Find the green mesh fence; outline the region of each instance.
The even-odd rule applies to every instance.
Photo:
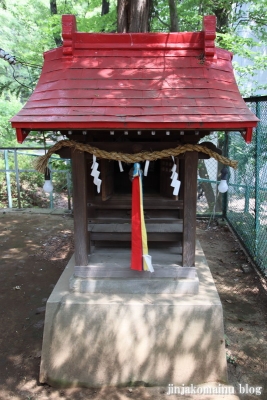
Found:
[[[68,160],[64,160],[57,157],[51,157],[49,163],[49,167],[51,171],[51,176],[53,181],[54,189],[52,194],[45,194],[42,188],[44,183],[44,174],[38,173],[33,167],[33,160],[40,154],[34,154],[41,149],[35,149],[33,154],[29,148],[22,152],[18,149],[8,149],[0,148],[0,208],[48,208],[58,208],[71,209],[71,185],[70,163]]]
[[[227,157],[238,160],[239,165],[237,171],[231,170],[229,182],[229,189],[227,195],[227,209],[226,213],[227,219],[251,256],[255,263],[263,273],[267,276],[267,96],[246,99],[247,104],[253,113],[261,119],[253,133],[253,139],[251,144],[246,144],[240,133],[236,132],[229,133],[227,136],[228,145],[227,146],[228,152]]]
[[[198,217],[206,217],[213,216],[220,217],[223,213],[223,209],[224,199],[221,193],[218,192],[218,179],[220,179],[221,171],[224,165],[218,163],[215,159],[212,158],[208,159],[203,159],[199,160],[198,167],[198,181],[197,204],[197,213]],[[212,142],[216,147],[221,149],[224,155],[224,140],[225,142],[224,132],[216,132],[204,137],[199,143],[208,142]]]

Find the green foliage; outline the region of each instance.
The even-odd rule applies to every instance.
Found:
[[[49,0],[5,0],[0,2],[0,24],[1,48],[15,56],[19,62],[12,67],[4,60],[0,58],[0,95],[3,94],[5,98],[13,94],[12,101],[20,101],[22,105],[28,99],[38,80],[43,62],[43,52],[55,47],[61,34],[61,14],[71,14],[76,16],[79,31],[94,32],[116,32],[117,6],[117,0],[110,0],[110,12],[101,17],[102,0],[56,0],[57,14],[51,14]],[[202,15],[216,14],[217,18],[217,45],[230,51],[250,61],[248,66],[240,66],[235,61],[235,69],[237,73],[239,87],[243,95],[251,95],[259,88],[266,88],[265,82],[254,82],[253,89],[249,91],[246,82],[255,80],[257,71],[264,71],[267,67],[267,56],[262,53],[262,45],[266,43],[267,35],[266,29],[267,23],[267,0],[243,0],[237,3],[232,0],[185,0],[177,2],[179,31],[194,31],[202,29]],[[156,32],[169,31],[170,21],[169,0],[153,0],[153,4],[150,21],[151,31]],[[1,103],[1,113],[6,114],[6,106]],[[1,137],[3,137],[3,122],[0,123]],[[55,133],[49,133],[48,136],[55,137]],[[4,133],[8,130],[5,124]],[[248,37],[249,32],[253,37]]]
[[[245,59],[250,60],[247,66],[241,66],[235,61],[235,69],[237,73],[237,81],[242,94],[246,96],[255,94],[258,89],[267,89],[267,85],[263,82],[257,82],[255,77],[258,72],[266,70],[267,66],[267,59],[266,55],[262,54],[262,46],[266,45],[267,35],[267,0],[243,0],[238,3],[232,0],[184,0],[177,3],[179,31],[197,31],[202,29],[202,19],[204,15],[208,15],[215,14],[217,18],[217,35],[216,42],[217,46],[224,48]],[[155,32],[160,31],[169,32],[170,21],[168,0],[154,0],[152,13],[151,30]],[[252,89],[247,89],[247,84],[248,80],[253,82]]]
[[[53,42],[51,37],[45,33],[46,20],[49,15],[49,10],[46,6],[46,0],[41,0],[29,1],[31,0],[22,1],[6,0],[6,9],[0,11],[0,21],[1,47],[6,51],[15,56],[17,60],[29,63],[29,64],[42,66],[42,52],[54,46]],[[22,102],[26,101],[35,86],[40,73],[40,68],[21,65],[19,63],[12,67],[5,60],[0,60],[0,92],[2,93],[9,89],[9,91],[16,94]],[[22,85],[17,82],[18,80]]]
[[[25,151],[17,153],[18,167],[20,171],[19,176],[20,193],[21,207],[34,207],[49,208],[49,195],[44,192],[42,188],[44,183],[44,175],[33,170],[33,160],[36,158]],[[53,156],[50,160],[49,166],[52,171],[52,178],[54,189],[54,196],[67,193],[67,179],[69,175],[69,182],[70,180],[70,162],[67,160],[60,159],[59,156]],[[5,173],[0,172],[0,207],[8,207],[7,182]],[[18,198],[15,172],[9,172],[10,182],[10,187],[12,195],[12,202],[13,207],[18,207]],[[8,166],[9,170],[15,170],[14,151],[8,151]],[[0,169],[5,170],[4,152],[0,150]]]
[[[13,95],[7,92],[5,95],[0,96],[0,147],[14,146],[17,144],[14,132],[9,121],[14,114],[20,110],[21,104],[19,100]]]
[[[45,195],[41,189],[43,184],[43,174],[36,172],[22,172],[19,174],[20,186],[20,195],[22,207],[42,207],[42,203],[45,207],[49,206],[48,200],[47,200]],[[0,207],[8,207],[7,185],[6,174],[4,173],[0,173]],[[14,171],[9,174],[10,180],[10,188],[11,190],[13,207],[18,207],[18,198],[17,193],[16,176]],[[33,157],[18,154],[18,164],[20,170],[33,169],[32,165]],[[15,170],[14,152],[8,152],[8,166],[10,170]],[[0,152],[0,168],[1,170],[5,169],[4,155],[3,152]]]

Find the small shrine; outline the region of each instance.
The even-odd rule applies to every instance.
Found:
[[[229,51],[215,47],[216,27],[216,16],[203,17],[203,30],[199,32],[171,33],[85,33],[77,31],[75,15],[62,15],[63,46],[44,53],[44,64],[38,84],[25,106],[11,121],[20,144],[33,131],[58,131],[67,138],[55,144],[40,161],[37,168],[44,173],[49,156],[55,152],[72,162],[75,256],[68,265],[47,303],[40,381],[62,386],[77,384],[92,386],[142,381],[155,385],[198,383],[227,380],[222,318],[222,307],[202,251],[196,244],[197,167],[199,159],[213,157],[229,167],[236,167],[236,163],[223,157],[219,149],[209,142],[199,142],[213,131],[240,131],[248,144],[252,139],[252,131],[258,120],[248,108],[240,95],[233,72],[232,55]]]

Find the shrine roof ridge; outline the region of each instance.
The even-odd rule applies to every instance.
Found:
[[[76,19],[74,15],[62,15],[62,22],[63,54],[68,56],[73,54],[76,49],[120,49],[127,49],[127,51],[138,49],[148,49],[153,50],[166,49],[202,49],[205,57],[213,57],[215,54],[215,45],[214,41],[216,37],[216,17],[212,15],[203,17],[203,30],[198,32],[172,32],[167,33],[163,32],[157,33],[86,33],[77,31]]]
[[[40,77],[35,89],[25,105],[11,120],[12,126],[16,129],[18,142],[22,143],[31,130],[102,130],[146,129],[159,130],[163,129],[186,130],[240,130],[248,143],[252,140],[252,128],[257,125],[258,119],[249,109],[241,97],[233,72],[232,55],[229,51],[214,47],[216,16],[207,16],[203,17],[203,32],[167,33],[85,33],[77,32],[75,15],[62,15],[63,30],[63,46],[54,49],[44,53],[44,63]]]

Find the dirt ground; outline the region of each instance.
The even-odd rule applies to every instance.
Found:
[[[18,211],[11,212],[1,209],[0,214],[0,336],[0,399],[29,400],[68,400],[72,399],[117,400],[138,399],[142,400],[191,399],[196,400],[227,399],[267,399],[267,291],[265,283],[253,268],[248,274],[242,271],[251,265],[240,245],[227,226],[218,226],[215,221],[198,221],[197,233],[212,272],[224,309],[224,315],[229,377],[229,384],[234,386],[236,391],[234,396],[208,396],[194,395],[190,396],[166,395],[166,388],[148,388],[144,387],[87,389],[70,389],[58,390],[45,385],[38,384],[38,377],[46,301],[73,252],[73,243],[72,239],[73,221],[71,216],[63,213],[51,214],[49,210],[43,210],[42,215],[38,209],[30,212]],[[245,395],[239,394],[239,385],[251,387],[262,387],[260,395],[249,394]]]

